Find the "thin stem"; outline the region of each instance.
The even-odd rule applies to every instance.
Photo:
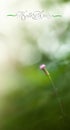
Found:
[[[62,104],[61,99],[59,98],[57,90],[51,77],[49,73],[46,69],[42,70],[44,71],[47,76],[48,74],[48,77],[51,83],[54,90],[55,94],[57,98],[57,100],[59,104],[61,112],[63,116],[65,115]]]

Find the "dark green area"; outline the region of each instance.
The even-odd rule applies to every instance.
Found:
[[[23,73],[24,71],[26,84],[27,85],[23,86],[23,81],[21,82],[21,86],[19,86],[20,88],[13,92],[8,94],[5,98],[5,104],[7,104],[5,107],[5,109],[3,115],[3,119],[2,130],[24,130],[44,130],[48,129],[50,130],[54,129],[59,130],[70,129],[70,89],[70,58],[69,56],[64,59],[60,60],[56,62],[55,61],[53,62],[48,63],[49,67],[51,63],[51,68],[53,68],[53,70],[48,67],[49,70],[54,81],[56,88],[57,86],[58,95],[60,98],[62,102],[63,106],[64,116],[63,113],[61,111],[60,106],[58,102],[57,98],[54,93],[54,91],[48,77],[46,78],[44,74],[38,69],[39,66],[37,65],[32,67],[22,68],[18,68],[18,72],[20,76],[21,74],[23,79]],[[69,63],[65,64],[65,62],[66,61]],[[19,81],[20,83],[20,78]]]

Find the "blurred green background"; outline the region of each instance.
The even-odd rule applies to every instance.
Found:
[[[69,15],[70,7],[70,0],[38,0],[23,1],[15,0],[9,1],[1,0],[0,6],[1,10],[0,19],[0,130],[56,130],[70,130],[70,13]],[[51,82],[39,68],[42,63],[46,64],[46,67],[50,74],[54,83],[56,88],[57,88],[58,96],[61,100],[64,114],[61,112],[60,105],[56,96],[55,95]],[[33,13],[33,17],[28,18],[29,13]],[[16,16],[7,16],[12,14]],[[47,15],[43,15],[44,12]],[[26,17],[24,20],[24,14]],[[24,11],[24,13],[20,13]],[[22,11],[19,13],[17,12]],[[56,15],[62,15],[61,16]]]

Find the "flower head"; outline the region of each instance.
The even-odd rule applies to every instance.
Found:
[[[40,69],[43,70],[47,67],[45,66],[47,65],[43,64],[41,66],[40,64]]]

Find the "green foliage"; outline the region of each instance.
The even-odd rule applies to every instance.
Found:
[[[54,6],[56,4],[61,4],[65,3],[70,2],[70,0],[41,0],[41,3],[42,7],[43,7],[47,9],[48,7],[52,7],[52,4]]]
[[[70,60],[69,56],[65,59],[60,60],[57,62],[49,62],[48,65],[48,70],[49,70],[54,81],[56,88],[57,86],[58,95],[60,98],[63,104],[63,110],[65,114],[64,116],[62,115],[59,104],[57,100],[57,98],[54,94],[54,91],[48,77],[46,78],[44,74],[38,70],[38,66],[28,67],[24,69],[25,68],[19,68],[19,72],[18,70],[19,75],[21,74],[23,78],[23,72],[25,76],[25,81],[26,83],[23,87],[23,82],[16,91],[12,92],[5,96],[5,107],[3,115],[2,130],[20,130],[18,129],[25,130],[40,130],[51,129],[49,130],[56,129],[61,129],[59,130],[69,129],[70,127],[70,102],[70,64]],[[53,69],[53,70],[51,69],[52,67]],[[50,65],[51,63],[51,67]]]

